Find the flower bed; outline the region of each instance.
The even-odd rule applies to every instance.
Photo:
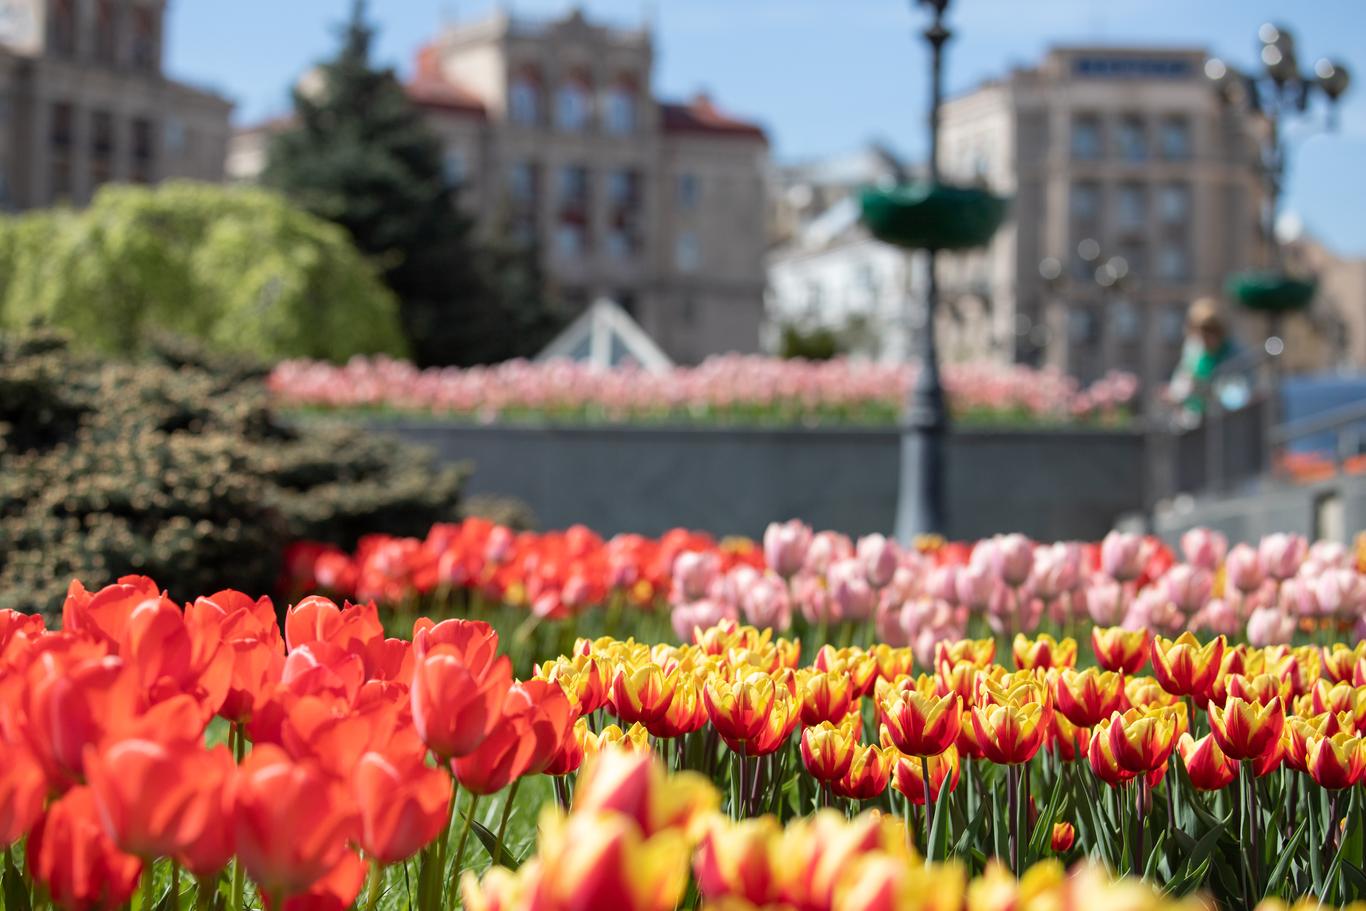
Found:
[[[410,364],[385,358],[356,358],[342,366],[312,361],[285,361],[270,376],[271,389],[283,404],[303,407],[384,410],[462,417],[481,422],[529,420],[607,423],[838,424],[890,424],[896,421],[915,373],[914,367],[849,363],[841,360],[818,362],[730,355],[711,358],[698,367],[677,367],[661,374],[628,367],[602,371],[569,361],[543,362],[512,361],[490,367],[419,369]],[[1134,375],[1115,371],[1085,389],[1059,371],[981,364],[946,365],[943,374],[951,409],[959,419],[975,423],[1122,423],[1127,419],[1139,387]]]
[[[694,628],[732,619],[796,634],[807,640],[911,645],[927,667],[939,640],[1043,632],[1084,636],[1090,624],[1147,628],[1171,636],[1185,630],[1244,638],[1258,646],[1366,635],[1366,537],[1356,553],[1338,544],[1282,534],[1231,547],[1221,534],[1197,528],[1182,539],[1179,555],[1153,538],[1111,532],[1102,542],[1041,544],[1015,534],[968,543],[925,539],[909,550],[878,534],[857,539],[793,522],[771,525],[761,542],[675,530],[657,539],[625,534],[607,540],[582,527],[550,533],[518,533],[482,520],[435,526],[425,539],[372,536],[354,553],[302,543],[286,556],[288,594],[322,590],[338,597],[372,600],[407,611],[483,618],[506,630],[530,624],[549,636],[543,649],[577,633],[666,635],[665,620],[680,640]]]
[[[376,909],[379,901],[429,911],[453,907],[460,879],[466,909],[848,909],[1178,906],[1180,896],[1206,892],[1227,908],[1304,894],[1333,905],[1361,896],[1366,817],[1361,811],[1366,713],[1366,642],[1255,648],[1220,636],[1163,638],[1143,629],[1094,627],[1085,640],[1017,634],[1007,659],[992,640],[939,640],[927,664],[908,645],[822,646],[804,663],[800,643],[728,621],[693,632],[683,646],[616,638],[581,639],[518,682],[497,632],[481,621],[413,619],[405,638],[387,638],[378,608],[307,596],[287,610],[281,629],[270,601],[223,590],[178,607],[149,579],[131,576],[94,593],[72,583],[59,630],[45,630],[41,618],[0,611],[0,732],[7,759],[0,767],[1,885],[8,906],[182,908]],[[1164,892],[1081,865],[1065,878],[1061,865],[1082,860],[1149,881]],[[535,849],[528,819],[542,820]]]

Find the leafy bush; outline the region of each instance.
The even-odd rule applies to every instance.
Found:
[[[202,340],[218,351],[247,353],[267,359],[306,355],[339,361],[359,353],[404,351],[396,301],[341,228],[307,213],[269,191],[173,181],[154,188],[106,185],[86,210],[46,210],[0,219],[0,327],[16,328],[40,323],[66,330],[82,348],[120,355],[146,349],[157,332],[167,331]]]
[[[278,577],[282,552],[290,541],[305,538],[351,547],[366,533],[423,534],[432,523],[457,517],[461,471],[433,468],[426,455],[359,431],[333,427],[296,428],[277,420],[269,409],[260,366],[186,347],[155,343],[152,358],[139,363],[100,361],[72,353],[64,340],[50,333],[0,339],[0,607],[47,612],[58,610],[67,581],[74,577],[99,586],[125,573],[148,573],[183,598],[229,586],[256,593],[269,591]]]

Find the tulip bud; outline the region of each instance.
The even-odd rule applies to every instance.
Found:
[[[1055,822],[1052,828],[1050,844],[1053,853],[1064,854],[1071,850],[1075,842],[1076,833],[1073,824],[1066,822]]]

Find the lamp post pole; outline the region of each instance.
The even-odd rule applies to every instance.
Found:
[[[935,248],[923,251],[926,273],[926,291],[916,319],[909,321],[915,335],[911,347],[919,367],[906,406],[901,438],[900,480],[895,535],[906,544],[919,534],[944,533],[948,530],[944,496],[944,446],[949,420],[941,378],[935,329],[939,294]],[[918,0],[933,7],[934,19],[923,34],[931,49],[931,93],[929,115],[928,179],[931,184],[939,183],[939,118],[942,99],[942,72],[943,50],[951,35],[943,21],[950,0]]]

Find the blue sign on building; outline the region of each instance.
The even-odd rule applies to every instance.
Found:
[[[1178,79],[1191,77],[1194,68],[1190,60],[1176,59],[1149,59],[1129,57],[1080,57],[1073,62],[1074,74],[1080,77],[1099,78],[1153,78]]]

